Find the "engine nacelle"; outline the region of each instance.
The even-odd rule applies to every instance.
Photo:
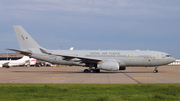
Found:
[[[98,68],[104,70],[114,71],[118,71],[119,69],[119,63],[115,61],[105,61],[107,62],[99,63],[97,66]]]

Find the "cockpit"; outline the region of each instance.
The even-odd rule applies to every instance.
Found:
[[[171,57],[171,55],[166,55],[166,57]]]

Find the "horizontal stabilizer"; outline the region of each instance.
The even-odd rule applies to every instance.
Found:
[[[29,56],[33,53],[29,51],[24,51],[12,49],[5,49],[8,50],[15,51],[15,52]]]

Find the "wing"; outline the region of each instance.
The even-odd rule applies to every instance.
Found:
[[[64,57],[64,61],[65,60],[76,58],[81,60],[82,62],[87,63],[97,63],[105,60],[99,58],[85,57],[81,56],[69,55],[56,54],[52,54],[52,55]]]
[[[9,63],[10,62],[6,62],[2,64],[2,68],[3,66],[6,67],[7,67]]]
[[[57,54],[53,54],[46,51],[42,49],[40,49],[42,53],[50,55],[59,56],[60,56],[64,58],[64,60],[75,59],[73,58],[80,59],[81,62],[86,63],[97,63],[105,60],[98,58],[87,57],[79,56],[71,55]],[[19,53],[22,54],[30,56],[30,55],[33,53],[29,51],[25,51],[13,49],[6,49],[9,50],[14,51]]]
[[[69,60],[74,59],[78,60],[84,63],[97,63],[101,61],[103,61],[103,59],[97,58],[87,57],[79,56],[75,55],[77,56],[73,55],[68,55],[58,54],[54,54],[50,53],[47,51],[41,48],[39,48],[42,53],[50,55],[59,56],[63,57],[65,61],[66,60]],[[81,60],[79,60],[79,59],[80,59]]]

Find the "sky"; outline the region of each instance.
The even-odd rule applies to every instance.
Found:
[[[105,50],[153,50],[165,52],[170,54],[174,57],[180,59],[180,0],[0,0],[0,53],[6,53],[6,48],[20,49],[14,32],[13,25],[20,25],[43,47],[49,49],[68,49],[73,46],[75,50],[100,50],[98,49]]]

